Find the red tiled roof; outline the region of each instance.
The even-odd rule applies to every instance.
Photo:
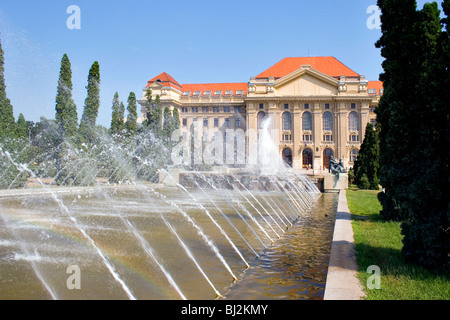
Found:
[[[331,57],[289,57],[283,59],[257,76],[255,78],[267,78],[271,76],[277,79],[282,77],[301,68],[302,65],[311,65],[312,68],[316,70],[332,77],[339,77],[343,75],[347,77],[359,77],[359,74],[349,68],[335,58],[330,56]]]
[[[376,89],[378,94],[379,93],[380,93],[379,89],[383,89],[383,82],[381,81],[368,81],[368,85],[367,88],[370,89]]]
[[[214,96],[215,91],[222,91],[221,95],[225,95],[225,91],[231,90],[233,95],[235,95],[237,90],[241,90],[244,92],[243,95],[247,95],[247,83],[209,83],[205,84],[182,84],[182,92],[190,91],[190,96],[192,96],[195,91],[201,91],[200,95],[204,95],[204,91],[211,91],[211,96]]]
[[[181,90],[181,85],[170,75],[165,72],[164,72],[149,80],[147,86],[145,87],[148,87],[155,82],[160,82],[163,86],[167,86],[174,87],[180,90]]]

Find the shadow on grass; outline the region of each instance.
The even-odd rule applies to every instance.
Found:
[[[404,259],[400,249],[397,249],[385,247],[376,247],[358,242],[355,246],[357,262],[360,272],[365,272],[369,266],[374,265],[379,267],[383,276],[403,277],[414,280],[421,281],[429,281],[442,280],[446,282],[450,281],[450,274],[440,273],[426,269],[415,264],[410,263]]]

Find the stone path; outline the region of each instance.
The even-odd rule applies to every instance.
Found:
[[[325,291],[324,300],[360,300],[365,296],[363,289],[357,277],[358,265],[357,267],[354,246],[353,228],[352,228],[350,211],[348,207],[346,195],[346,190],[339,191],[339,199],[337,211],[331,252]]]

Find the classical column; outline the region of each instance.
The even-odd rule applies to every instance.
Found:
[[[297,169],[301,169],[302,165],[301,160],[302,162],[301,156],[299,153],[299,148],[301,141],[301,112],[299,109],[299,103],[295,103],[294,106],[292,121],[292,136],[293,142],[292,146],[293,160],[293,168]]]
[[[320,169],[323,163],[322,158],[321,150],[320,148],[322,137],[322,123],[321,119],[322,119],[320,107],[320,103],[316,102],[315,104],[314,102],[313,115],[313,138],[314,146],[313,155],[314,153],[313,162],[313,168],[316,170]]]
[[[246,150],[247,160],[248,164],[253,165],[257,165],[257,111],[249,110],[253,104],[250,104],[247,106],[246,121],[247,128],[246,133]]]
[[[348,112],[346,109],[346,102],[338,102],[338,111],[337,109],[338,117],[338,121],[337,125],[338,129],[338,134],[336,142],[337,151],[334,157],[338,160],[342,158],[346,166],[348,162],[348,157],[346,154],[346,148],[348,137]]]

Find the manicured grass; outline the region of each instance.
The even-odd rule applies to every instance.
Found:
[[[446,300],[450,299],[450,283],[448,276],[436,274],[418,266],[405,262],[401,253],[402,245],[402,239],[400,223],[396,222],[384,222],[379,214],[381,207],[377,198],[378,191],[360,190],[352,187],[347,190],[348,205],[352,215],[352,219],[357,257],[357,263],[359,267],[359,278],[367,296],[366,299],[387,300],[436,300],[441,299]],[[373,274],[365,272],[370,265],[375,265],[379,267],[381,272],[381,289],[369,289],[366,285],[368,278]]]

